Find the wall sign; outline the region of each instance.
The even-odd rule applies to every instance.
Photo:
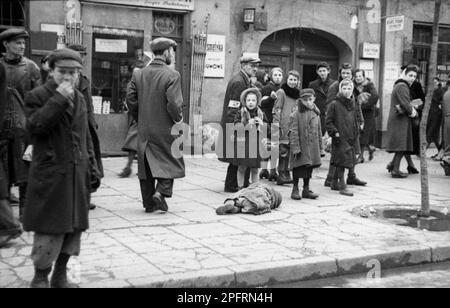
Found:
[[[363,42],[365,43],[362,43],[362,58],[373,59],[379,59],[380,57],[380,48],[381,50],[380,44]]]
[[[194,11],[194,0],[163,0],[159,1],[155,0],[86,0],[83,2],[93,2],[98,3],[119,5],[155,8],[164,9],[180,10],[187,11]]]
[[[226,37],[222,35],[208,35],[207,42],[205,68],[205,77],[214,78],[225,78],[225,54],[226,50],[225,49]]]
[[[102,39],[95,39],[95,52],[104,53],[128,53],[128,41],[126,40],[103,39]]]
[[[405,16],[395,16],[393,17],[388,17],[386,21],[386,31],[389,32],[403,31],[404,29],[405,20]]]
[[[154,22],[154,26],[156,31],[160,34],[164,35],[168,35],[173,34],[176,30],[176,23],[173,19],[166,17],[162,18],[156,18]]]

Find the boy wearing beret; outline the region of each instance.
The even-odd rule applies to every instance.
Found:
[[[70,257],[80,255],[81,234],[88,229],[89,195],[90,186],[99,186],[99,178],[94,155],[91,137],[89,132],[87,108],[82,93],[76,89],[82,62],[78,52],[63,48],[52,53],[48,59],[52,77],[43,86],[39,87],[28,94],[25,101],[25,107],[28,121],[27,127],[34,150],[24,215],[24,229],[29,232],[34,232],[34,243],[31,257],[35,267],[35,275],[31,284],[31,288],[68,288],[77,287],[67,281],[67,265]],[[48,277],[54,265],[54,269],[50,284]]]

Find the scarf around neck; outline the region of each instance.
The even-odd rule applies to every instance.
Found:
[[[291,98],[296,100],[300,98],[300,90],[296,88],[292,88],[287,85],[287,83],[286,83],[281,86],[281,87],[284,91],[287,96]]]

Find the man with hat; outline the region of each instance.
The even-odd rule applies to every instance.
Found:
[[[175,61],[175,50],[177,46],[175,41],[165,38],[159,38],[152,41],[150,47],[156,58],[144,69],[135,71],[128,87],[127,102],[130,111],[133,117],[138,124],[138,171],[144,208],[148,214],[160,210],[167,213],[168,209],[166,198],[171,198],[173,194],[174,179],[185,178],[185,165],[182,157],[176,157],[172,151],[172,147],[177,137],[171,134],[174,125],[183,123],[183,100],[180,74],[169,66]]]
[[[80,71],[82,67],[82,61],[78,53],[69,49],[62,49],[53,52],[49,58],[49,63],[51,76],[44,85],[33,90],[26,96],[25,107],[28,121],[27,127],[34,149],[24,216],[24,229],[28,232],[34,232],[34,243],[31,257],[35,267],[35,275],[31,284],[32,288],[68,288],[77,287],[67,281],[67,264],[71,256],[77,256],[80,252],[81,234],[89,228],[88,220],[89,190],[91,186],[98,186],[100,179],[96,166],[91,137],[89,132],[87,108],[82,93],[76,89]],[[50,284],[47,277],[52,270],[53,264],[55,265]]]
[[[7,50],[0,62],[6,67],[7,89],[7,102],[5,118],[3,127],[4,133],[3,139],[8,142],[6,146],[8,150],[1,159],[5,171],[7,175],[9,188],[15,185],[19,186],[20,214],[22,216],[25,200],[26,188],[28,177],[28,165],[22,159],[28,145],[25,127],[26,120],[24,110],[24,98],[27,93],[41,84],[41,80],[40,69],[35,63],[24,56],[26,44],[26,40],[29,36],[27,32],[21,29],[13,28],[7,30],[0,34],[0,41]]]
[[[96,166],[102,178],[104,177],[103,165],[102,162],[100,142],[97,131],[98,129],[98,125],[95,119],[93,110],[94,110],[92,98],[91,83],[89,79],[83,74],[82,70],[80,70],[80,74],[79,81],[77,88],[83,95],[85,100],[88,114],[89,126],[89,130],[91,135],[97,166]],[[82,60],[83,66],[87,55],[86,47],[79,45],[71,45],[67,48],[79,52]],[[97,207],[90,202],[90,209],[93,210]],[[90,192],[93,193],[97,190],[96,189]]]
[[[240,111],[241,107],[240,98],[242,93],[247,89],[252,87],[251,78],[255,76],[261,60],[254,55],[245,55],[240,58],[241,68],[240,72],[233,77],[228,84],[225,96],[222,115],[221,124],[222,129],[220,134],[218,146],[216,151],[220,161],[230,164],[229,165],[225,182],[225,192],[234,193],[238,191],[237,175],[238,171],[238,167],[233,164],[236,155],[235,150],[235,145],[233,137],[234,135],[234,122],[236,114]],[[231,130],[227,134],[227,126],[231,126]],[[249,173],[245,176],[248,177]]]

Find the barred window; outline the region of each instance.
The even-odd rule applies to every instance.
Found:
[[[0,0],[0,28],[4,29],[11,27],[25,27],[25,0]]]

